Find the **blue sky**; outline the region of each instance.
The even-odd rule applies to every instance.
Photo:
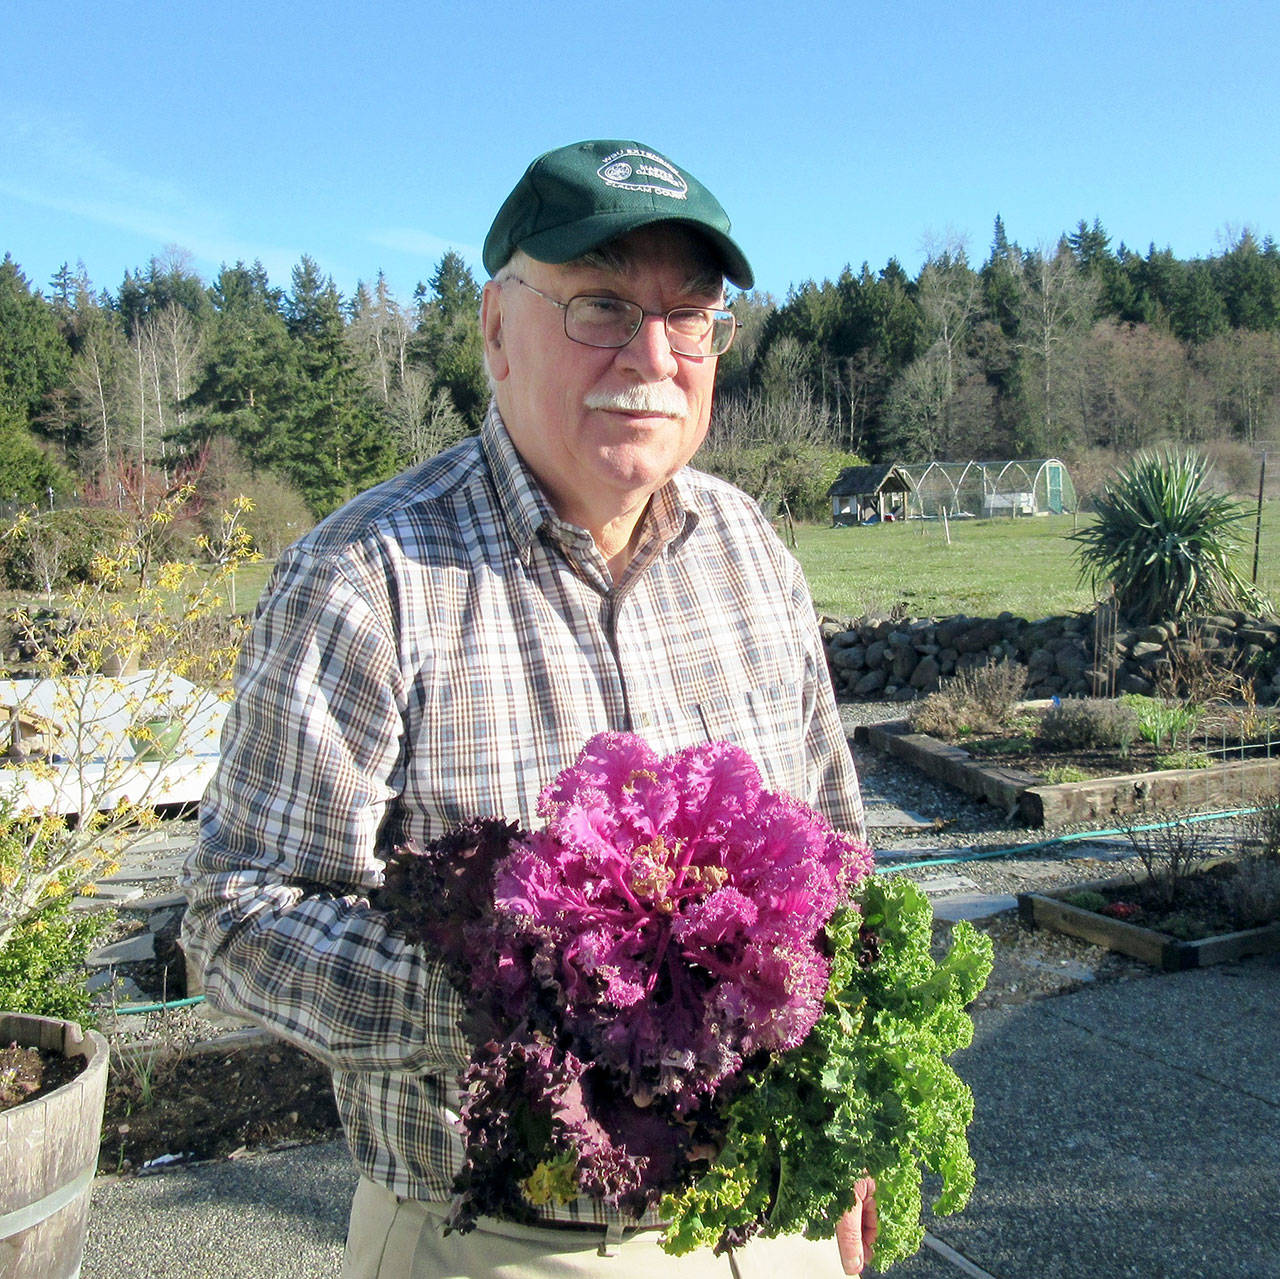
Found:
[[[347,293],[382,269],[403,302],[448,247],[457,247],[483,279],[478,253],[492,215],[534,154],[585,136],[639,138],[687,166],[722,199],[763,288],[783,297],[789,286],[897,256],[914,275],[930,244],[962,236],[975,260],[986,258],[995,214],[1022,246],[1050,243],[1080,220],[1099,218],[1114,242],[1144,251],[1151,240],[1183,257],[1216,253],[1243,225],[1280,238],[1280,74],[1280,6],[1271,1],[1047,4],[968,0],[909,4],[662,0],[624,6],[568,0],[506,5],[477,0],[359,5],[333,2],[8,0],[0,60],[0,243],[39,287],[66,261],[82,259],[95,285],[115,290],[125,272],[178,245],[207,280],[227,261],[261,259],[278,286],[305,252]]]

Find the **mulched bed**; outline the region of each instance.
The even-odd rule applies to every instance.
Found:
[[[229,1049],[201,1048],[158,1057],[155,1061],[113,1058],[109,1077],[99,1162],[99,1173],[137,1171],[167,1155],[185,1161],[225,1157],[246,1149],[312,1142],[338,1136],[341,1131],[327,1068],[283,1042],[266,1046]]]
[[[954,744],[968,751],[976,758],[1017,768],[1040,777],[1067,769],[1077,770],[1084,777],[1105,777],[1158,770],[1162,766],[1157,760],[1157,751],[1146,741],[1134,744],[1125,756],[1113,750],[1093,750],[1051,751],[1025,735],[1009,737],[966,735],[956,739]]]

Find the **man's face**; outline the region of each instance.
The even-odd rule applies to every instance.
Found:
[[[721,306],[721,291],[693,287],[699,276],[706,280],[707,256],[694,236],[676,226],[656,226],[637,231],[621,242],[628,265],[621,271],[577,264],[555,265],[524,259],[516,272],[527,284],[562,303],[579,294],[614,296],[636,302],[647,312],[640,330],[625,348],[600,349],[573,342],[565,335],[563,311],[510,278],[486,285],[483,323],[487,357],[501,414],[513,441],[561,516],[597,534],[605,524],[639,514],[648,498],[691,458],[707,434],[717,359],[682,356],[671,351],[661,316],[675,306]]]

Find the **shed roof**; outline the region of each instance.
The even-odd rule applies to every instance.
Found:
[[[896,464],[881,464],[868,466],[844,468],[837,479],[828,490],[827,496],[832,497],[868,495],[882,492],[911,492],[915,488],[909,476]]]

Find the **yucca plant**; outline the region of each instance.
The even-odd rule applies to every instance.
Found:
[[[1230,558],[1241,542],[1236,527],[1250,512],[1238,502],[1204,490],[1207,461],[1193,450],[1169,450],[1142,453],[1106,483],[1096,503],[1098,520],[1070,535],[1079,545],[1080,574],[1097,588],[1110,582],[1121,611],[1133,621],[1170,621],[1190,614],[1232,608],[1264,611],[1268,602],[1232,565]]]

